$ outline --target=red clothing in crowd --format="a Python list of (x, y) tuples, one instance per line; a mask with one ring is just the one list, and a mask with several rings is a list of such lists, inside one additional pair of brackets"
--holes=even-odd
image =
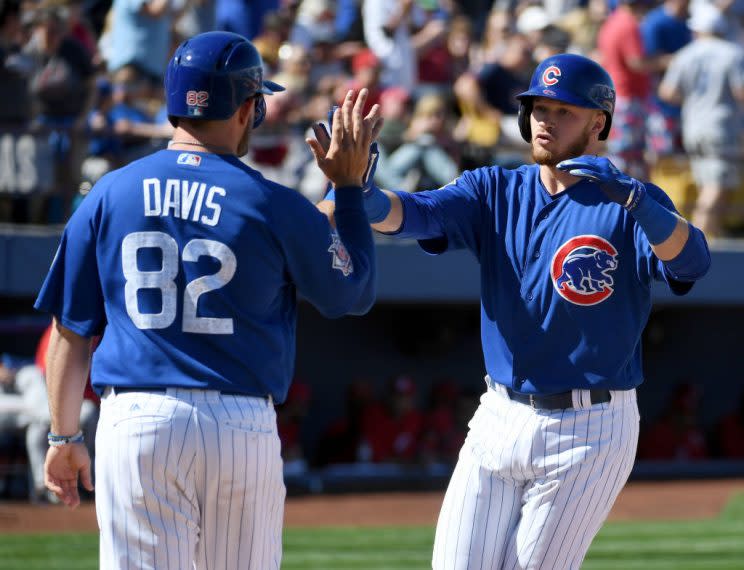
[(639, 456), (644, 459), (659, 460), (695, 460), (708, 458), (708, 451), (704, 435), (701, 430), (694, 425), (686, 425), (677, 418), (671, 417), (662, 419), (650, 428), (647, 434), (642, 437), (639, 450)]
[(371, 460), (375, 462), (398, 461), (407, 461), (415, 459), (418, 451), (420, 436), (423, 425), (423, 416), (418, 410), (409, 410), (396, 418), (383, 406), (372, 406), (365, 417), (363, 430), (364, 438), (371, 449)]
[(739, 414), (736, 413), (725, 416), (720, 422), (718, 432), (722, 456), (728, 458), (744, 458), (744, 417)]
[(631, 70), (627, 63), (631, 59), (643, 58), (644, 50), (638, 20), (626, 6), (620, 5), (607, 19), (599, 32), (597, 42), (602, 61), (600, 62), (613, 79), (618, 97), (646, 99), (650, 94), (650, 78), (648, 74)]

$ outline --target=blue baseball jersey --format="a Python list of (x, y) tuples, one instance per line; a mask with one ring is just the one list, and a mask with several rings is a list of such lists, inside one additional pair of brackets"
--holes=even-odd
[(65, 226), (58, 251), (34, 306), (55, 315), (64, 326), (85, 337), (103, 333), (101, 344), (94, 353), (91, 372), (93, 386), (100, 392), (105, 386), (178, 387), (220, 390), (284, 400), (294, 369), (297, 290), (327, 317), (366, 312), (373, 303), (376, 274), (373, 238), (362, 204), (361, 188), (338, 191), (335, 231), (326, 217), (298, 192), (269, 181), (234, 157), (205, 153), (162, 150), (102, 177)]
[[(441, 189), (412, 194), (398, 193), (403, 205), (404, 219), (399, 236), (417, 238), (426, 252), (437, 254), (450, 249), (467, 248), (478, 258), (481, 270), (481, 336), (486, 369), (493, 380), (524, 393), (549, 394), (575, 389), (603, 388), (625, 390), (642, 383), (641, 334), (650, 313), (652, 280), (667, 281), (675, 293), (685, 294), (693, 284), (677, 282), (668, 277), (661, 262), (653, 253), (645, 235), (630, 214), (619, 205), (610, 201), (594, 182), (582, 180), (552, 197), (541, 182), (538, 165), (526, 165), (512, 171), (495, 166), (464, 172), (459, 178)], [(648, 194), (672, 211), (674, 206), (664, 191), (647, 183)]]

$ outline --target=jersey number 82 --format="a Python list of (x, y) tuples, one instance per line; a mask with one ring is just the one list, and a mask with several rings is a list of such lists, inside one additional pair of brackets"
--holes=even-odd
[[(125, 280), (125, 303), (128, 315), (138, 329), (163, 329), (168, 327), (176, 320), (178, 291), (175, 279), (179, 271), (179, 250), (177, 242), (169, 235), (163, 232), (152, 231), (129, 233), (122, 242), (122, 263)], [(201, 256), (209, 256), (219, 260), (221, 267), (217, 273), (196, 278), (187, 283), (183, 295), (183, 314), (181, 328), (183, 332), (207, 334), (233, 334), (233, 318), (197, 317), (198, 298), (203, 294), (224, 287), (234, 276), (236, 269), (236, 257), (228, 246), (218, 241), (203, 239), (193, 239), (184, 246), (181, 257), (182, 262), (197, 262)], [(162, 300), (162, 307), (160, 313), (142, 313), (139, 309), (137, 296), (140, 289), (159, 289)], [(137, 252), (143, 248), (155, 248), (160, 250), (162, 255), (162, 267), (156, 271), (141, 271), (137, 264)]]

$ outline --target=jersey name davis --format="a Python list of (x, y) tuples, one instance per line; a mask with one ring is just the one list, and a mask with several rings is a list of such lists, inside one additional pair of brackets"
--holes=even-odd
[(207, 183), (180, 179), (167, 179), (163, 181), (157, 178), (148, 178), (143, 180), (144, 216), (169, 216), (201, 223), (211, 226), (216, 226), (219, 220), (222, 209), (218, 201), (226, 196), (226, 190), (221, 187), (212, 185), (207, 188)]

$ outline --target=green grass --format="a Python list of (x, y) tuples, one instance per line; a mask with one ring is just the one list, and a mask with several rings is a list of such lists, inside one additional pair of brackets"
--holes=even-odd
[[(651, 522), (618, 522), (606, 524), (595, 540), (582, 568), (586, 570), (744, 570), (744, 494), (732, 500), (718, 519), (699, 521)], [(290, 528), (285, 531), (282, 570), (422, 570), (429, 569), (434, 530), (430, 527), (384, 528)], [(0, 568), (10, 570), (36, 570), (46, 569), (83, 570), (97, 568), (97, 537), (92, 534), (58, 534), (54, 535), (0, 535)]]

